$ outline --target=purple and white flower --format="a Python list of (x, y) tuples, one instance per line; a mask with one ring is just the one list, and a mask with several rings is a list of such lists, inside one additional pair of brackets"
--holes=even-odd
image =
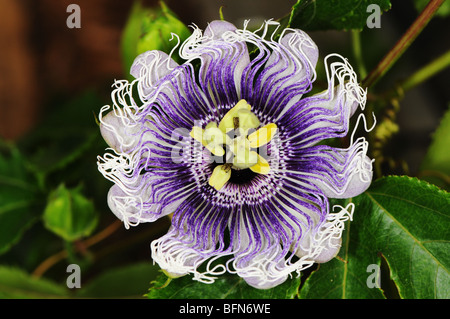
[(225, 21), (212, 21), (204, 32), (195, 27), (192, 34), (179, 48), (179, 55), (187, 61), (180, 66), (168, 54), (158, 51), (149, 51), (138, 56), (131, 69), (134, 81), (116, 81), (112, 97), (113, 103), (102, 108), (100, 114), (101, 132), (110, 149), (97, 161), (100, 172), (114, 183), (108, 194), (108, 206), (127, 227), (173, 214), (170, 228), (165, 235), (151, 243), (152, 258), (172, 278), (192, 273), (194, 280), (209, 283), (225, 272), (236, 273), (252, 286), (263, 289), (278, 285), (295, 272), (299, 272), (315, 263), (324, 263), (335, 257), (339, 250), (345, 221), (352, 218), (353, 206), (341, 207), (334, 213), (327, 198), (350, 198), (365, 191), (372, 181), (372, 161), (366, 156), (368, 144), (364, 138), (350, 139), (350, 145), (345, 149), (328, 146), (322, 141), (349, 135), (349, 117), (365, 106), (366, 92), (358, 85), (356, 76), (348, 62), (335, 53), (324, 58), (329, 88), (321, 93), (305, 97), (311, 90), (316, 77), (315, 68), (319, 55), (317, 47), (310, 37), (300, 29), (284, 29), (277, 41), (268, 30), (277, 23), (268, 21), (256, 32), (240, 29)]

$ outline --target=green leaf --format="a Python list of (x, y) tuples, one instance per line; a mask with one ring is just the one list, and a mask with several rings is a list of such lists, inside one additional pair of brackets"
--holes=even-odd
[(372, 11), (367, 12), (367, 7), (372, 4), (378, 5), (381, 12), (389, 10), (391, 6), (390, 0), (364, 0), (360, 1), (348, 0), (299, 0), (293, 7), (290, 17), (289, 26), (293, 28), (298, 28), (309, 31), (322, 30), (338, 30), (363, 29), (366, 25), (366, 20), (372, 13)]
[(36, 185), (37, 183), (33, 176), (28, 170), (27, 162), (16, 148), (12, 147), (4, 152), (0, 149), (0, 254), (4, 253), (10, 249), (12, 245), (18, 242), (25, 230), (29, 228), (38, 218), (41, 214), (41, 209), (37, 203), (39, 196), (39, 190)]
[(147, 291), (149, 283), (156, 278), (159, 273), (159, 267), (149, 263), (138, 263), (131, 265), (109, 270), (101, 274), (86, 285), (83, 284), (80, 290), (76, 291), (76, 297), (105, 298), (143, 298)]
[[(122, 53), (126, 74), (128, 74), (131, 66), (135, 58), (140, 54), (150, 50), (160, 50), (168, 54), (178, 44), (177, 39), (171, 40), (172, 33), (176, 34), (182, 42), (190, 36), (190, 31), (161, 0), (159, 7), (148, 8), (143, 6), (141, 1), (135, 1), (129, 17), (122, 35)], [(175, 55), (171, 57), (177, 60), (179, 56)]]
[(297, 294), (300, 283), (300, 278), (289, 279), (284, 283), (274, 288), (263, 290), (254, 288), (246, 284), (244, 280), (237, 275), (224, 274), (220, 276), (211, 284), (207, 284), (196, 281), (189, 275), (179, 278), (173, 279), (168, 283), (169, 278), (165, 274), (161, 274), (153, 284), (146, 296), (150, 299), (293, 299)]
[(36, 298), (40, 299), (47, 298), (64, 298), (68, 296), (68, 292), (66, 288), (52, 281), (43, 278), (39, 279), (34, 278), (25, 272), (19, 269), (5, 266), (0, 266), (0, 298), (20, 299), (27, 299)]
[(450, 178), (450, 154), (449, 150), (450, 140), (450, 107), (443, 117), (439, 126), (433, 135), (433, 140), (421, 165), (421, 177), (426, 180), (444, 188), (449, 186), (448, 181)]
[(390, 277), (395, 285), (401, 298), (415, 299), (436, 298), (449, 299), (450, 277), (449, 273), (450, 265), (449, 246), (450, 194), (432, 185), (418, 179), (407, 177), (392, 176), (383, 178), (373, 183), (369, 190), (359, 196), (347, 201), (356, 204), (352, 222), (346, 225), (347, 229), (339, 256), (342, 260), (336, 259), (324, 264), (307, 279), (300, 293), (300, 298), (382, 298), (381, 292), (376, 288), (368, 288), (367, 281), (371, 274), (367, 267), (372, 264), (379, 265), (383, 257), (388, 265), (388, 274), (382, 272), (381, 277)]
[[(305, 299), (380, 299), (384, 298), (383, 292), (377, 288), (368, 288), (366, 280), (370, 274), (366, 272), (368, 265), (375, 264), (379, 266), (380, 262), (377, 253), (367, 252), (365, 247), (359, 247), (358, 241), (360, 213), (357, 207), (351, 223), (347, 222), (342, 237), (342, 246), (337, 257), (326, 263), (318, 265), (318, 267), (306, 280), (304, 285), (300, 291), (299, 297)], [(348, 204), (341, 200), (335, 200), (331, 203), (344, 207)]]
[(33, 170), (43, 178), (51, 173), (63, 170), (69, 165), (75, 163), (79, 168), (83, 157), (89, 149), (101, 140), (101, 136), (93, 114), (97, 112), (104, 103), (97, 94), (92, 91), (87, 91), (79, 96), (65, 100), (68, 97), (57, 97), (46, 106), (47, 113), (42, 116), (43, 120), (33, 131), (18, 142), (18, 146), (28, 158)]
[(93, 203), (82, 195), (80, 188), (72, 189), (68, 189), (63, 185), (61, 185), (50, 194), (48, 202), (44, 212), (43, 219), (45, 227), (67, 241), (73, 241), (85, 236), (89, 235), (94, 231), (98, 221), (98, 216), (95, 210)]

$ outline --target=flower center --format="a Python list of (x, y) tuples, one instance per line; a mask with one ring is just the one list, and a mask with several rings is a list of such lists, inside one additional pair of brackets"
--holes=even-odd
[(258, 174), (268, 174), (271, 169), (267, 160), (257, 152), (260, 147), (265, 145), (272, 139), (276, 132), (277, 128), (276, 124), (270, 123), (264, 126), (260, 127), (260, 122), (256, 115), (251, 111), (251, 106), (244, 100), (240, 100), (235, 106), (228, 111), (218, 124), (214, 122), (209, 122), (203, 130), (201, 127), (194, 126), (189, 135), (194, 139), (202, 143), (213, 155), (226, 158), (226, 164), (216, 166), (209, 180), (209, 185), (219, 190), (224, 186), (231, 177), (232, 169), (236, 170), (249, 169)]

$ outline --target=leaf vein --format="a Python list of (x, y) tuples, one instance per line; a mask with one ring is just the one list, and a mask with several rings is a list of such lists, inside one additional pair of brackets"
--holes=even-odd
[(389, 213), (387, 209), (380, 204), (370, 193), (367, 193), (367, 196), (379, 207), (380, 207), (391, 220), (411, 238), (413, 239), (416, 244), (420, 247), (439, 265), (449, 273), (449, 270), (444, 267), (426, 247), (424, 247), (422, 243), (411, 234), (408, 229), (405, 228), (393, 215)]

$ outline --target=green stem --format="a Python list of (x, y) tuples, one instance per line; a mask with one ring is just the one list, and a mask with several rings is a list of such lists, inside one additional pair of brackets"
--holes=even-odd
[(78, 257), (77, 257), (75, 249), (74, 244), (73, 242), (65, 241), (64, 242), (65, 249), (67, 253), (67, 257), (70, 263), (78, 263)]
[(418, 85), (419, 84), (424, 82), (433, 76), (446, 68), (450, 66), (450, 50), (441, 56), (417, 71), (409, 77), (400, 83), (399, 87), (404, 91), (406, 91)]
[(358, 66), (359, 74), (360, 78), (365, 78), (367, 75), (367, 71), (365, 67), (363, 57), (361, 43), (360, 31), (358, 30), (352, 30), (351, 33), (352, 38), (352, 42), (353, 54), (356, 61), (356, 65)]
[[(76, 255), (72, 243), (65, 241), (66, 249), (63, 250), (49, 257), (45, 260), (36, 268), (32, 274), (33, 277), (38, 278), (42, 276), (47, 270), (57, 263), (64, 259), (69, 258)], [(121, 224), (121, 222), (117, 220), (110, 225), (102, 231), (95, 235), (87, 239), (79, 246), (83, 246), (85, 250), (86, 249), (91, 246), (101, 241), (109, 236), (115, 232)]]
[(373, 86), (394, 64), (409, 47), (429, 22), (443, 2), (445, 0), (431, 0), (421, 13), (391, 50), (386, 55), (380, 62), (369, 74), (363, 81), (363, 86), (368, 87)]

